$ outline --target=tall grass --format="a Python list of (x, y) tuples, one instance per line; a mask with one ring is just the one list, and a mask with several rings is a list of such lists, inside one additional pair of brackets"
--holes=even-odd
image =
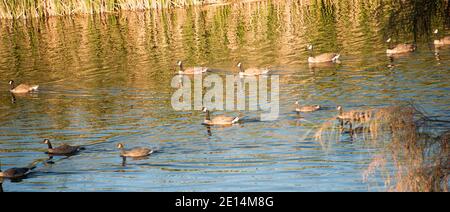
[(222, 3), (229, 0), (0, 0), (0, 19), (7, 19), (30, 18), (42, 17), (46, 17), (60, 15), (87, 14), (93, 14), (98, 13), (98, 14), (114, 12), (122, 10), (135, 11), (153, 9), (158, 9), (176, 7), (181, 7), (195, 5), (211, 4), (216, 3)]
[[(379, 171), (384, 178), (387, 189), (391, 191), (449, 191), (448, 185), (450, 166), (449, 155), (450, 157), (449, 145), (450, 131), (442, 132), (438, 135), (433, 134), (433, 122), (437, 121), (429, 118), (414, 104), (409, 103), (399, 105), (375, 109), (363, 110), (353, 110), (347, 112), (356, 115), (353, 117), (360, 117), (348, 122), (342, 126), (334, 124), (332, 120), (323, 124), (316, 133), (316, 139), (323, 144), (334, 140), (338, 140), (344, 131), (354, 131), (356, 126), (363, 130), (357, 133), (349, 133), (352, 137), (353, 141), (372, 142), (382, 142), (385, 147), (385, 151), (374, 156), (372, 161), (363, 173), (363, 180), (370, 181), (370, 176), (375, 176)], [(392, 161), (392, 167), (388, 166), (388, 161)]]

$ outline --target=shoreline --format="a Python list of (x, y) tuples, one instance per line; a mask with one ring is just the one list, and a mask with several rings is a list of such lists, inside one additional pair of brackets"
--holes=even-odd
[(78, 0), (70, 0), (66, 5), (63, 1), (41, 0), (34, 1), (28, 0), (24, 0), (21, 5), (18, 3), (13, 5), (11, 2), (5, 1), (0, 1), (0, 20), (23, 20), (37, 18), (44, 18), (70, 16), (83, 15), (97, 15), (112, 14), (126, 12), (139, 12), (159, 10), (186, 9), (191, 7), (220, 6), (233, 4), (257, 2), (263, 0), (192, 0), (188, 1), (184, 0), (170, 0), (165, 2), (161, 0), (92, 0), (95, 2), (86, 3), (86, 1)]

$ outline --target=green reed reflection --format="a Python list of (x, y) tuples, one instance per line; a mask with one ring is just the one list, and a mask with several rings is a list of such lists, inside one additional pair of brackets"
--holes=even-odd
[[(449, 2), (445, 0), (425, 1), (399, 1), (301, 0), (297, 1), (259, 1), (200, 7), (177, 8), (136, 12), (118, 12), (108, 0), (103, 9), (96, 5), (87, 6), (82, 10), (96, 14), (81, 16), (59, 16), (43, 19), (0, 20), (0, 89), (0, 121), (2, 128), (1, 146), (21, 152), (39, 152), (41, 146), (28, 143), (46, 137), (56, 140), (93, 144), (105, 144), (86, 157), (104, 157), (100, 163), (109, 169), (116, 158), (111, 159), (110, 143), (118, 141), (159, 141), (181, 143), (165, 150), (171, 154), (160, 154), (169, 161), (158, 162), (164, 172), (173, 170), (184, 173), (204, 171), (202, 151), (206, 149), (217, 155), (207, 167), (225, 167), (224, 170), (205, 170), (209, 173), (230, 172), (253, 174), (252, 170), (237, 169), (243, 164), (228, 164), (233, 157), (248, 158), (254, 155), (270, 177), (279, 177), (267, 170), (288, 170), (280, 177), (301, 175), (309, 179), (310, 171), (325, 171), (315, 175), (321, 177), (340, 172), (339, 162), (329, 165), (331, 160), (310, 137), (299, 141), (307, 129), (316, 127), (335, 116), (335, 109), (328, 109), (308, 117), (310, 121), (298, 120), (290, 114), (293, 102), (299, 98), (307, 103), (324, 104), (330, 107), (342, 102), (352, 107), (385, 105), (395, 100), (416, 99), (421, 104), (434, 103), (429, 108), (437, 115), (447, 114), (448, 63), (446, 49), (442, 50), (442, 61), (435, 61), (429, 44), (435, 37), (431, 32), (436, 28), (445, 33), (449, 25)], [(173, 76), (177, 73), (176, 60), (183, 60), (186, 65), (203, 65), (211, 67), (219, 74), (237, 73), (236, 65), (238, 61), (249, 66), (270, 67), (279, 75), (282, 89), (282, 119), (273, 123), (253, 123), (234, 129), (212, 129), (209, 136), (199, 123), (203, 117), (198, 111), (176, 112), (170, 106), (170, 99), (173, 89), (169, 86)], [(396, 60), (394, 69), (387, 68), (390, 59), (384, 55), (388, 36), (397, 42), (415, 42), (419, 44), (420, 52)], [(343, 64), (309, 66), (306, 60), (308, 56), (306, 44), (314, 44), (316, 52), (332, 51), (342, 53)], [(6, 83), (10, 79), (42, 85), (42, 91), (35, 95), (10, 97)], [(14, 12), (6, 12), (6, 6), (20, 1), (0, 2), (0, 16), (5, 18), (47, 13), (41, 6), (38, 13), (27, 12), (22, 15), (23, 6), (14, 7)], [(421, 154), (429, 149), (421, 148), (410, 154), (395, 152), (403, 156), (397, 161), (401, 168), (429, 162), (427, 158), (410, 164), (404, 158)], [(409, 183), (417, 179), (417, 175), (410, 174), (399, 190), (434, 190), (420, 185), (411, 187)], [(129, 5), (122, 0), (120, 9), (132, 9), (142, 1), (133, 1)], [(226, 140), (230, 136), (241, 136), (234, 140), (246, 142), (236, 145)], [(341, 169), (349, 173), (357, 172), (358, 180), (349, 178), (353, 183), (361, 180), (359, 170)], [(150, 6), (139, 6), (143, 8), (173, 3), (148, 1)], [(343, 145), (351, 156), (357, 144)], [(295, 181), (299, 178), (276, 181), (302, 184), (311, 184)], [(360, 164), (360, 159), (352, 155), (349, 160), (355, 164)], [(426, 179), (428, 169), (422, 169), (419, 178)], [(393, 181), (387, 189), (395, 190), (397, 185)], [(448, 133), (441, 136), (443, 143), (448, 141)], [(22, 1), (30, 5), (45, 1)], [(276, 137), (263, 145), (259, 141)], [(282, 164), (274, 169), (266, 164)], [(193, 147), (187, 144), (205, 142)], [(86, 163), (95, 168), (96, 174), (97, 164)], [(289, 188), (293, 183), (278, 187)], [(76, 14), (76, 6), (69, 6)], [(252, 151), (241, 155), (239, 151)], [(68, 14), (58, 10), (57, 14)]]

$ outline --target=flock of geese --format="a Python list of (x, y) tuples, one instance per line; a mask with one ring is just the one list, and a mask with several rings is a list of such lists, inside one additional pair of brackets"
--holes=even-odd
[[(77, 153), (80, 151), (86, 149), (82, 146), (72, 146), (67, 144), (63, 144), (57, 147), (53, 147), (49, 139), (45, 139), (42, 143), (47, 144), (48, 148), (46, 153), (50, 155), (69, 156)], [(207, 108), (203, 108), (203, 110), (206, 114), (203, 124), (208, 126), (215, 125), (231, 125), (239, 122), (240, 118), (239, 117), (217, 116), (211, 119), (210, 112)], [(313, 45), (306, 45), (311, 55), (307, 58), (309, 63), (337, 63), (340, 56), (338, 53), (324, 53), (314, 56), (313, 55)], [(120, 151), (120, 156), (124, 158), (129, 157), (136, 158), (145, 157), (155, 152), (153, 149), (142, 147), (138, 147), (128, 150), (125, 149), (123, 144), (119, 143), (117, 147)], [(16, 168), (10, 168), (2, 172), (0, 163), (0, 178), (8, 178), (12, 179), (23, 178), (33, 170), (35, 166)], [(415, 51), (417, 47), (413, 44), (408, 44), (404, 43), (395, 45), (391, 45), (391, 41), (390, 37), (386, 42), (390, 43), (389, 47), (386, 51), (387, 55), (397, 54), (401, 54)], [(20, 84), (16, 86), (14, 80), (9, 81), (10, 89), (9, 91), (14, 94), (24, 94), (37, 91), (39, 87), (38, 85), (34, 85)], [(253, 76), (269, 74), (271, 70), (262, 68), (250, 68), (244, 69), (242, 63), (238, 62), (239, 76)], [(198, 74), (204, 74), (210, 69), (206, 67), (192, 67), (184, 68), (181, 60), (176, 63), (179, 67), (179, 74), (193, 75)], [(297, 112), (313, 112), (321, 109), (321, 105), (300, 105), (298, 101), (295, 102)], [(337, 109), (339, 112), (337, 118), (341, 120), (351, 120), (355, 118), (352, 114), (343, 112), (342, 106), (338, 106)], [(446, 36), (433, 42), (437, 46), (450, 45), (450, 36)], [(439, 30), (435, 30), (434, 33), (437, 34)]]

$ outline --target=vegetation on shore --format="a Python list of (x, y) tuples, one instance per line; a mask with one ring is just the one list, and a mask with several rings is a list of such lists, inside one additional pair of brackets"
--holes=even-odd
[(348, 132), (353, 142), (366, 142), (369, 144), (381, 144), (385, 147), (385, 151), (375, 155), (367, 168), (363, 173), (363, 177), (364, 181), (370, 182), (371, 176), (375, 176), (379, 173), (383, 173), (384, 182), (389, 191), (413, 191), (417, 192), (444, 191), (448, 192), (448, 185), (450, 165), (449, 158), (450, 152), (448, 140), (450, 135), (450, 131), (441, 132), (436, 134), (432, 127), (434, 123), (439, 121), (426, 116), (424, 112), (415, 105), (411, 103), (402, 104), (375, 109), (361, 110), (351, 110), (346, 113), (358, 118), (348, 123), (336, 128), (333, 119), (325, 123), (316, 132), (316, 139), (326, 146), (328, 141), (339, 141), (344, 132)]
[(98, 14), (116, 12), (121, 10), (134, 11), (139, 11), (152, 9), (173, 8), (196, 5), (215, 4), (226, 2), (230, 0), (2, 0), (0, 3), (0, 19), (10, 19), (29, 18), (46, 17), (62, 15), (87, 14)]

